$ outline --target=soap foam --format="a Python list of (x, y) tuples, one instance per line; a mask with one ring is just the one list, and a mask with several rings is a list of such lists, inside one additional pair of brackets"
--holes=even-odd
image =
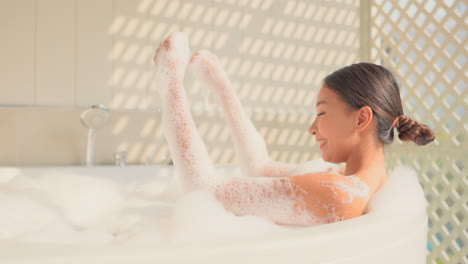
[(311, 212), (307, 210), (305, 202), (302, 198), (307, 193), (296, 185), (293, 184), (289, 178), (253, 178), (243, 177), (237, 178), (229, 179), (218, 185), (215, 190), (216, 196), (229, 210), (237, 215), (254, 215), (266, 218), (280, 224), (311, 225), (321, 223)]
[(363, 198), (367, 197), (370, 193), (370, 189), (368, 185), (358, 177), (354, 175), (350, 175), (344, 179), (348, 182), (342, 181), (344, 182), (326, 181), (320, 181), (323, 185), (331, 189), (335, 196), (336, 199), (338, 191), (345, 194), (349, 199), (341, 201), (345, 204), (351, 204), (354, 200), (354, 198)]
[(285, 229), (268, 220), (257, 216), (236, 216), (231, 212), (227, 211), (211, 192), (196, 190), (185, 195), (176, 203), (171, 219), (171, 228), (168, 237), (168, 242), (177, 244), (181, 243), (218, 241), (222, 240), (245, 239)]
[(375, 194), (369, 204), (368, 209), (375, 214), (380, 214), (391, 215), (397, 211), (400, 213), (404, 210), (412, 210), (415, 208), (421, 208), (421, 206), (427, 206), (424, 193), (420, 185), (416, 171), (410, 167), (401, 165), (398, 165), (388, 176), (387, 181), (380, 190), (380, 191)]
[[(127, 229), (139, 221), (133, 216), (121, 217), (120, 212), (124, 205), (124, 201), (122, 192), (115, 182), (107, 179), (101, 179), (88, 176), (51, 171), (32, 177), (18, 176), (3, 187), (3, 194), (12, 196), (8, 199), (17, 199), (21, 209), (13, 210), (6, 204), (2, 204), (4, 211), (12, 212), (11, 217), (19, 219), (27, 219), (27, 212), (31, 211), (32, 216), (36, 214), (41, 216), (32, 218), (31, 222), (25, 221), (23, 227), (28, 225), (32, 228), (41, 228), (42, 223), (51, 221), (51, 215), (55, 215), (67, 228), (60, 228), (55, 224), (49, 228), (55, 228), (57, 232), (75, 232), (83, 230), (104, 229), (109, 233), (115, 234)], [(21, 200), (22, 196), (31, 200)]]
[(0, 175), (0, 187), (1, 189), (3, 185), (4, 186), (12, 180), (18, 175), (20, 174), (20, 173), (19, 169), (15, 168), (3, 168), (2, 170), (4, 171), (3, 175)]
[[(226, 241), (236, 239), (240, 240), (271, 233), (287, 231), (290, 227), (276, 225), (263, 215), (267, 213), (258, 213), (254, 211), (252, 216), (239, 216), (227, 209), (216, 197), (214, 193), (206, 190), (199, 190), (183, 194), (172, 195), (170, 200), (153, 199), (155, 196), (139, 196), (132, 192), (126, 192), (128, 184), (112, 178), (103, 179), (100, 175), (90, 176), (85, 175), (54, 172), (54, 176), (40, 177), (20, 175), (21, 181), (11, 181), (7, 192), (5, 187), (0, 192), (0, 210), (4, 213), (0, 221), (0, 239), (13, 239), (20, 241), (51, 243), (84, 243), (91, 244), (130, 243), (151, 245), (202, 242)], [(389, 174), (387, 182), (370, 202), (369, 213), (389, 215), (393, 212), (418, 208), (427, 204), (413, 169), (401, 166)], [(69, 206), (77, 206), (81, 209), (72, 214), (79, 219), (90, 219), (93, 214), (100, 215), (94, 224), (83, 225), (76, 229), (76, 223), (64, 217)], [(90, 193), (94, 198), (93, 202), (100, 204), (102, 197), (92, 193), (97, 185), (102, 193), (116, 193), (121, 199), (103, 199), (104, 203), (99, 206), (91, 206), (88, 199), (83, 196)], [(59, 195), (50, 193), (55, 192), (58, 187), (64, 188), (64, 182), (68, 182), (69, 186), (81, 186), (78, 191), (71, 188)], [(147, 182), (138, 183), (132, 182), (132, 189), (142, 189)], [(280, 205), (272, 204), (273, 208), (260, 208), (259, 212), (263, 210), (283, 210)], [(164, 193), (155, 183), (149, 193)], [(64, 201), (51, 201), (43, 197), (53, 197)], [(165, 188), (173, 189), (170, 184), (164, 184)], [(121, 223), (123, 218), (128, 220), (127, 225)], [(226, 180), (237, 177), (225, 175)], [(284, 204), (290, 205), (291, 201), (287, 199)], [(24, 191), (24, 186), (28, 186), (28, 191)], [(266, 197), (274, 194), (272, 190)], [(120, 225), (120, 229), (112, 228)], [(276, 198), (269, 201), (275, 202)]]

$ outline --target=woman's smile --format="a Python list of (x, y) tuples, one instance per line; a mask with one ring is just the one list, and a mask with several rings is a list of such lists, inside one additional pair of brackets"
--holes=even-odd
[(325, 139), (317, 141), (320, 143), (320, 149), (321, 149), (326, 145), (327, 141), (328, 140)]
[(320, 145), (320, 149), (324, 148), (324, 146), (325, 146), (327, 142), (325, 142)]

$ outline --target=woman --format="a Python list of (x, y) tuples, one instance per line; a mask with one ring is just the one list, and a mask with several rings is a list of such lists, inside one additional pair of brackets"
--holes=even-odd
[(368, 202), (385, 182), (387, 177), (385, 166), (384, 145), (392, 142), (394, 135), (393, 128), (398, 129), (400, 139), (406, 141), (410, 140), (419, 145), (424, 145), (434, 140), (433, 132), (426, 125), (421, 125), (404, 116), (398, 86), (392, 74), (382, 66), (366, 63), (355, 64), (343, 68), (327, 76), (317, 98), (317, 117), (308, 130), (320, 144), (323, 160), (334, 163), (346, 162), (346, 166), (339, 170), (329, 169), (324, 172), (306, 173), (312, 163), (296, 164), (286, 164), (273, 161), (269, 158), (265, 142), (247, 116), (233, 91), (231, 83), (216, 57), (207, 51), (196, 52), (190, 61), (190, 65), (195, 75), (214, 91), (222, 106), (232, 133), (235, 148), (244, 173), (252, 177), (225, 178), (214, 168), (204, 144), (197, 131), (187, 104), (187, 100), (183, 85), (185, 70), (189, 62), (189, 51), (187, 35), (183, 33), (172, 33), (159, 47), (154, 58), (156, 69), (156, 78), (162, 100), (164, 133), (168, 141), (175, 168), (186, 191), (198, 188), (211, 190), (226, 209), (238, 215), (255, 215), (268, 218), (279, 224), (307, 225), (333, 222), (360, 216), (365, 212)]

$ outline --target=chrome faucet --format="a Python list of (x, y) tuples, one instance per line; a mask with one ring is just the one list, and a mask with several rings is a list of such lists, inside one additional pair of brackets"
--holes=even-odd
[(116, 152), (114, 155), (114, 163), (117, 167), (118, 166), (122, 167), (126, 165), (126, 157), (127, 153), (125, 152)]
[(81, 113), (80, 118), (82, 123), (88, 130), (87, 142), (86, 153), (86, 166), (93, 166), (94, 162), (95, 146), (95, 130), (101, 127), (108, 121), (110, 114), (108, 108), (103, 105), (94, 105), (89, 108), (85, 110)]

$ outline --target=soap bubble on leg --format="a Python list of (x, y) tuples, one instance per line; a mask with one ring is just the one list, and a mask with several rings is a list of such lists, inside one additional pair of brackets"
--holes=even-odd
[(256, 129), (243, 108), (241, 103), (235, 94), (230, 80), (223, 68), (217, 56), (206, 50), (202, 50), (193, 55), (189, 67), (193, 74), (212, 90), (215, 94), (222, 107), (230, 129), (235, 150), (245, 175), (250, 176), (264, 176), (257, 173), (262, 171), (257, 169), (270, 161), (267, 148), (263, 138)]
[(198, 133), (188, 106), (188, 101), (183, 84), (184, 75), (189, 59), (188, 37), (185, 33), (179, 32), (170, 35), (159, 47), (156, 52), (154, 59), (156, 70), (156, 83), (161, 94), (162, 104), (162, 118), (164, 134), (168, 143), (176, 172), (185, 190), (191, 190), (205, 186), (211, 185), (216, 173), (203, 141)]

